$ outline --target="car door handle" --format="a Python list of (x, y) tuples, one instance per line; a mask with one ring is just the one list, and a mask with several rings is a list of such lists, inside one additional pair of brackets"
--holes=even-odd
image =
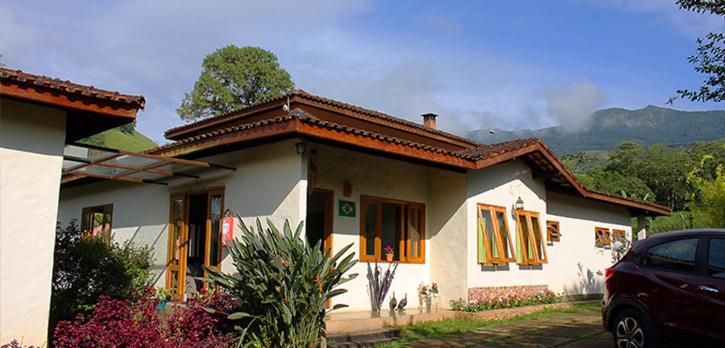
[(698, 290), (706, 292), (713, 294), (715, 294), (719, 292), (720, 291), (716, 289), (708, 286), (701, 285), (697, 287)]

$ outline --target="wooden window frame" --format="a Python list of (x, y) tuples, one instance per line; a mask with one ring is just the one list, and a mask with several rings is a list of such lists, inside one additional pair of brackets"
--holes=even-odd
[(595, 247), (600, 248), (610, 248), (612, 241), (612, 236), (610, 231), (608, 228), (600, 227), (595, 227)]
[[(477, 259), (479, 264), (502, 264), (511, 262), (515, 262), (516, 258), (515, 247), (512, 242), (510, 230), (508, 222), (507, 213), (505, 207), (483, 204), (477, 204), (477, 222), (480, 229), (480, 235), (477, 237), (482, 238), (486, 254), (485, 258), (482, 263), (481, 258), (480, 251)], [(481, 212), (482, 208), (488, 210), (492, 220), (492, 224), (494, 228), (493, 234), (495, 239), (497, 250), (504, 251), (501, 231), (499, 231), (499, 221), (496, 213), (503, 213), (504, 219), (505, 232), (510, 254), (510, 257), (501, 256), (497, 258), (493, 258), (493, 252), (489, 247), (490, 244), (486, 233), (485, 232), (483, 217)]]
[[(625, 230), (617, 229), (612, 229), (611, 235), (612, 239), (612, 242), (618, 241), (623, 242), (625, 241), (627, 237), (626, 232)], [(617, 236), (620, 236), (618, 239)]]
[[(547, 242), (560, 242), (561, 233), (560, 228), (560, 223), (559, 221), (547, 220), (546, 222)], [(553, 232), (551, 227), (552, 227), (555, 226), (554, 228), (556, 232)]]
[[(403, 216), (401, 223), (399, 235), (398, 249), (399, 260), (392, 262), (420, 264), (425, 264), (425, 259), (426, 217), (425, 204), (415, 202), (365, 195), (361, 195), (360, 202), (360, 228), (359, 232), (360, 238), (360, 245), (359, 262), (387, 262), (383, 256), (382, 235), (382, 207), (383, 203), (387, 203), (401, 205)], [(421, 214), (420, 243), (420, 252), (418, 257), (414, 258), (409, 256), (411, 241), (409, 237), (408, 230), (411, 209), (419, 209)], [(366, 222), (367, 218), (367, 207), (370, 202), (376, 202), (377, 215), (376, 224), (376, 233), (374, 239), (374, 255), (367, 255), (366, 251), (368, 242), (366, 234), (367, 230)]]
[[(548, 258), (545, 245), (545, 240), (543, 234), (542, 223), (539, 212), (520, 210), (516, 210), (515, 213), (516, 218), (517, 234), (523, 251), (521, 256), (522, 260), (521, 265), (531, 265), (536, 266), (548, 263)], [(530, 259), (527, 252), (529, 247), (524, 241), (523, 234), (523, 230), (520, 221), (520, 216), (524, 216), (527, 223), (529, 240), (536, 241), (535, 232), (533, 228), (532, 217), (537, 219), (539, 227), (539, 243), (532, 242), (533, 250), (532, 254), (534, 259)], [(539, 257), (539, 248), (541, 248), (541, 253), (542, 257)]]
[(82, 237), (85, 238), (92, 236), (93, 223), (92, 219), (94, 213), (99, 212), (110, 215), (108, 231), (101, 231), (101, 234), (107, 234), (105, 237), (110, 241), (112, 235), (113, 221), (113, 204), (105, 204), (82, 208), (81, 216), (81, 221), (80, 228)]

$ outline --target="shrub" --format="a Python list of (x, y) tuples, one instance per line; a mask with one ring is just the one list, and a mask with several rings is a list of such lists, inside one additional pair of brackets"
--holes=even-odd
[[(324, 318), (327, 312), (325, 308), (326, 301), (347, 291), (337, 287), (357, 275), (343, 276), (357, 262), (353, 260), (354, 253), (347, 253), (351, 245), (345, 247), (333, 256), (327, 251), (323, 254), (320, 243), (309, 245), (301, 238), (302, 223), (293, 232), (287, 220), (281, 233), (268, 219), (268, 228), (263, 230), (261, 222), (257, 220), (257, 232), (241, 223), (241, 240), (231, 241), (229, 251), (238, 274), (233, 275), (225, 274), (214, 268), (207, 269), (210, 282), (229, 290), (240, 303), (244, 312), (231, 313), (229, 319), (238, 319), (238, 326), (243, 330), (240, 341), (250, 339), (263, 346), (284, 347), (318, 347), (320, 338), (325, 336)], [(337, 303), (331, 310), (346, 306)]]
[(31, 346), (25, 346), (16, 340), (13, 340), (8, 343), (0, 345), (0, 348), (39, 348), (41, 347)]
[(508, 308), (544, 304), (556, 303), (560, 301), (560, 297), (553, 292), (547, 289), (534, 295), (525, 295), (511, 294), (489, 298), (479, 298), (474, 301), (468, 302), (461, 298), (450, 301), (450, 308), (455, 311), (476, 312), (488, 310)]
[(60, 320), (73, 320), (77, 314), (91, 311), (102, 295), (116, 299), (129, 299), (148, 282), (151, 268), (151, 250), (147, 247), (135, 247), (130, 241), (120, 245), (100, 236), (96, 237), (82, 238), (74, 220), (64, 229), (57, 226), (50, 315), (50, 331)]
[(62, 321), (56, 326), (53, 341), (56, 348), (84, 347), (116, 347), (139, 348), (144, 347), (177, 348), (207, 347), (222, 348), (231, 347), (236, 338), (228, 333), (233, 331), (225, 318), (207, 312), (205, 308), (226, 312), (233, 310), (233, 299), (231, 295), (220, 290), (199, 293), (187, 301), (186, 305), (177, 305), (167, 319), (161, 321), (157, 308), (158, 300), (152, 287), (145, 287), (132, 298), (119, 300), (101, 296), (94, 310), (88, 315), (79, 314), (75, 321)]

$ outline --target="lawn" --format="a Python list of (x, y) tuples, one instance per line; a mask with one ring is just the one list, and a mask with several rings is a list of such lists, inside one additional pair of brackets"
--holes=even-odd
[(602, 305), (598, 302), (591, 302), (589, 303), (578, 303), (569, 308), (555, 309), (546, 309), (540, 312), (518, 316), (514, 318), (494, 321), (484, 320), (450, 319), (434, 322), (428, 322), (401, 327), (401, 338), (393, 342), (378, 345), (379, 348), (387, 348), (404, 347), (408, 342), (431, 338), (438, 338), (459, 333), (473, 331), (479, 328), (496, 325), (512, 323), (523, 320), (540, 318), (555, 313), (570, 313), (580, 311), (584, 309), (598, 308)]

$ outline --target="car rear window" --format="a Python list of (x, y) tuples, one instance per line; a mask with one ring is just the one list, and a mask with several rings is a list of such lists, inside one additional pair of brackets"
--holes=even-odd
[(644, 267), (668, 271), (681, 272), (694, 272), (697, 246), (700, 238), (691, 238), (672, 241), (651, 247), (647, 251), (644, 261)]
[(709, 243), (708, 264), (708, 275), (718, 278), (725, 278), (725, 239), (717, 238), (712, 238)]

